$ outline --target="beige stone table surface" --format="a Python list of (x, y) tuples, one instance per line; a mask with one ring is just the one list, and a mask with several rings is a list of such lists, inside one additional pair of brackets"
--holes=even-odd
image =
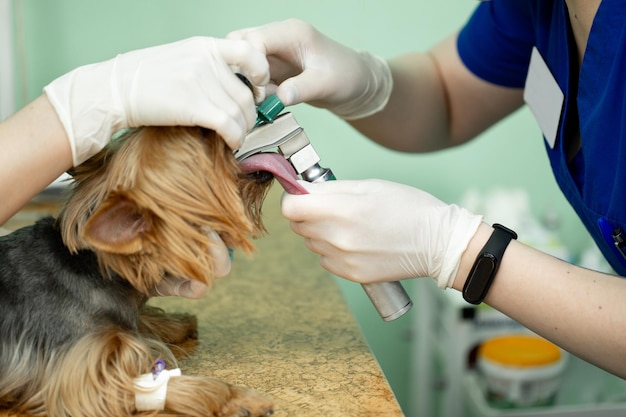
[[(247, 386), (265, 394), (275, 402), (275, 416), (390, 416), (403, 416), (398, 403), (332, 276), (320, 267), (317, 256), (306, 249), (301, 238), (291, 232), (287, 221), (280, 216), (279, 202), (281, 190), (273, 186), (263, 209), (268, 234), (255, 242), (258, 251), (250, 257), (235, 251), (231, 274), (219, 280), (202, 300), (190, 300), (171, 297), (154, 299), (150, 302), (172, 312), (186, 312), (196, 314), (199, 324), (199, 341), (193, 354), (179, 363), (184, 374), (210, 375), (235, 384)], [(11, 228), (20, 223), (18, 218), (5, 227)], [(34, 212), (46, 211), (40, 206), (34, 205)], [(30, 220), (33, 216), (31, 212), (25, 216)]]

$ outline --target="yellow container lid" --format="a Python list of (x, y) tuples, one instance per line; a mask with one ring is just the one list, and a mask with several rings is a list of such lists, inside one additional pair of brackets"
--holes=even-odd
[(506, 366), (523, 367), (534, 367), (551, 365), (559, 361), (562, 355), (561, 351), (557, 346), (546, 340), (540, 337), (531, 335), (507, 335), (489, 339), (481, 344), (477, 352), (478, 356), (495, 363)]

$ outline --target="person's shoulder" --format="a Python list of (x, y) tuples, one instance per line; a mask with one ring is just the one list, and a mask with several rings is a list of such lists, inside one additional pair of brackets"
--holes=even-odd
[(515, 88), (523, 87), (526, 75), (531, 51), (539, 36), (544, 36), (542, 31), (549, 30), (550, 25), (544, 20), (549, 18), (548, 12), (557, 0), (491, 0), (480, 2), (475, 11), (467, 23), (462, 29), (457, 40), (457, 48), (461, 59), (466, 67), (477, 76), (492, 83), (503, 86)]
[(487, 0), (481, 1), (477, 8), (476, 12), (487, 12), (492, 17), (496, 19), (507, 18), (514, 18), (518, 20), (521, 18), (528, 18), (532, 20), (552, 15), (555, 13), (560, 13), (566, 8), (564, 0)]

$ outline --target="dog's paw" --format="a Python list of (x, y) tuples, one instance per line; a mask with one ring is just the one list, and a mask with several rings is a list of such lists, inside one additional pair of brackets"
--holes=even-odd
[(220, 417), (268, 417), (274, 414), (273, 403), (254, 391), (241, 387), (232, 387), (233, 398), (224, 406)]

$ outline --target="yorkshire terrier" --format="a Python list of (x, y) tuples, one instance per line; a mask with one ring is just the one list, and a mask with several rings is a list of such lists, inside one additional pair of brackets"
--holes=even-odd
[(267, 416), (273, 413), (273, 404), (255, 391), (206, 377), (170, 376), (164, 410), (138, 410), (135, 396), (143, 390), (135, 378), (152, 373), (157, 377), (156, 364), (175, 368), (180, 354), (175, 355), (172, 348), (196, 336), (195, 316), (173, 315), (145, 304), (165, 276), (182, 277), (208, 284), (213, 280), (213, 265), (209, 248), (217, 242), (210, 236), (214, 231), (228, 247), (250, 253), (254, 249), (251, 239), (262, 235), (261, 206), (274, 176), (265, 172), (245, 172), (223, 141), (215, 132), (200, 128), (176, 127), (144, 127), (129, 131), (71, 172), (74, 181), (69, 188), (69, 195), (57, 218), (49, 217), (0, 238), (0, 409), (24, 415), (58, 417), (154, 415), (161, 413), (194, 416)]

